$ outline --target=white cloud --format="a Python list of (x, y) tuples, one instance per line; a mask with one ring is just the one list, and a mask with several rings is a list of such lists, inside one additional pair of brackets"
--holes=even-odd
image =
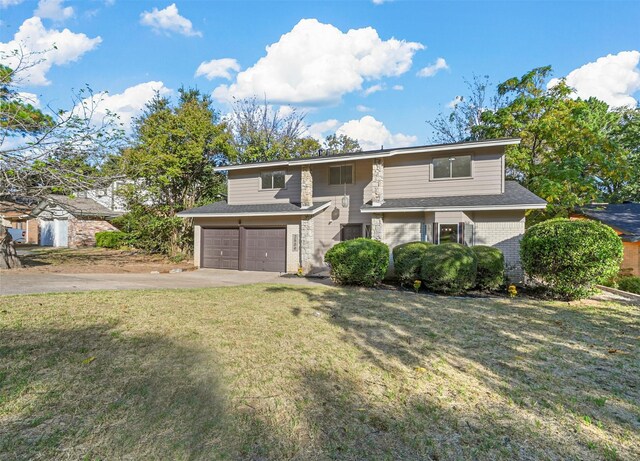
[(240, 70), (240, 66), (236, 59), (228, 58), (224, 58), (222, 59), (216, 59), (209, 61), (202, 62), (196, 70), (195, 77), (205, 76), (208, 80), (212, 80), (215, 78), (224, 78), (231, 81), (232, 76), (230, 71), (238, 72)]
[(373, 111), (373, 109), (367, 106), (363, 105), (357, 105), (356, 108), (357, 111), (362, 112), (369, 112)]
[[(133, 119), (140, 114), (145, 107), (148, 101), (152, 99), (157, 91), (161, 95), (167, 95), (172, 92), (169, 88), (165, 87), (162, 81), (148, 81), (150, 82), (141, 83), (126, 89), (121, 93), (111, 95), (106, 92), (97, 93), (93, 95), (93, 100), (96, 105), (96, 110), (94, 114), (94, 120), (98, 122), (105, 117), (108, 111), (118, 114), (125, 130), (130, 131)], [(91, 104), (91, 98), (88, 98), (83, 101), (84, 104)]]
[(376, 84), (367, 88), (363, 91), (364, 96), (368, 96), (372, 94), (381, 91), (385, 90), (385, 86), (381, 84)]
[(40, 107), (40, 101), (37, 95), (33, 93), (27, 92), (18, 92), (17, 95), (18, 97), (23, 103), (30, 104), (35, 107)]
[(67, 29), (60, 30), (52, 29), (46, 29), (39, 17), (33, 17), (24, 21), (14, 36), (13, 40), (5, 43), (0, 42), (0, 54), (4, 54), (3, 59), (8, 66), (15, 67), (20, 57), (14, 53), (20, 49), (23, 55), (33, 60), (33, 66), (29, 68), (26, 76), (19, 84), (46, 85), (51, 84), (46, 77), (47, 72), (55, 65), (64, 65), (79, 60), (85, 53), (94, 49), (102, 42), (101, 37), (90, 38), (82, 33), (74, 33)]
[(423, 68), (416, 73), (420, 77), (431, 77), (437, 74), (441, 70), (450, 69), (444, 58), (437, 58), (435, 63)]
[[(575, 96), (585, 99), (595, 97), (614, 107), (620, 107), (624, 106), (635, 107), (638, 101), (631, 95), (640, 90), (640, 51), (634, 50), (621, 52), (615, 55), (611, 54), (599, 58), (594, 62), (588, 63), (569, 73), (566, 78), (566, 84), (575, 89)], [(551, 79), (548, 84), (548, 88), (555, 86), (560, 79)]]
[(384, 3), (392, 1), (393, 0), (372, 0), (372, 3), (376, 5), (382, 5)]
[(305, 135), (310, 136), (320, 141), (323, 141), (325, 137), (333, 132), (340, 123), (337, 119), (330, 119), (325, 121), (314, 123), (309, 126)]
[(172, 32), (178, 33), (187, 36), (202, 36), (201, 32), (194, 29), (191, 21), (180, 15), (175, 3), (174, 3), (159, 11), (155, 6), (150, 12), (144, 11), (140, 16), (140, 23), (144, 25), (149, 26), (157, 33), (164, 32), (168, 34)]
[(18, 5), (19, 4), (23, 2), (25, 0), (0, 0), (0, 8), (7, 8), (10, 6)]
[(302, 19), (291, 31), (281, 36), (279, 41), (266, 47), (266, 54), (252, 66), (237, 74), (234, 84), (217, 86), (213, 93), (214, 97), (221, 102), (229, 102), (233, 96), (241, 98), (266, 95), (271, 102), (281, 104), (316, 105), (338, 103), (344, 94), (361, 90), (364, 82), (403, 74), (410, 69), (415, 52), (424, 48), (423, 44), (394, 39), (382, 40), (374, 28), (351, 29), (345, 33), (330, 24), (324, 24), (315, 19)]
[(405, 147), (416, 143), (418, 137), (401, 133), (392, 134), (380, 121), (369, 115), (367, 115), (358, 120), (352, 120), (345, 123), (336, 130), (336, 134), (340, 135), (344, 134), (358, 141), (363, 150), (372, 150), (379, 149), (382, 145), (386, 148), (397, 147)]
[(396, 91), (400, 91), (404, 90), (404, 86), (402, 85), (395, 85), (391, 88)]
[(64, 0), (40, 0), (38, 4), (37, 8), (34, 12), (35, 16), (42, 18), (50, 19), (56, 21), (63, 21), (73, 16), (74, 14), (74, 10), (71, 6), (65, 7), (62, 4)]
[(459, 104), (463, 101), (463, 97), (461, 96), (455, 96), (453, 100), (451, 100), (446, 106), (453, 110)]

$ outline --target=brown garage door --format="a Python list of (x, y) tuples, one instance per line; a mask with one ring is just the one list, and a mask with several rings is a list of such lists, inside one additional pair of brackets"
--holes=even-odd
[(202, 229), (201, 240), (202, 238), (202, 256), (201, 267), (206, 268), (229, 269), (238, 269), (239, 239), (239, 229)]
[(247, 228), (245, 232), (244, 261), (243, 270), (258, 271), (286, 272), (286, 229), (253, 229)]

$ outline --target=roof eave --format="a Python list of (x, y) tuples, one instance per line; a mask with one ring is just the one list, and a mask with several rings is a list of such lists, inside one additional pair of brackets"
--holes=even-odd
[(213, 168), (217, 172), (269, 167), (288, 166), (345, 162), (356, 160), (361, 160), (391, 157), (397, 155), (404, 155), (416, 153), (421, 153), (442, 152), (483, 147), (517, 145), (522, 141), (518, 138), (501, 139), (462, 143), (415, 147), (416, 148), (399, 148), (394, 150), (365, 153), (354, 153), (353, 155), (343, 156), (311, 157), (313, 158), (287, 160), (278, 162), (272, 162), (254, 163), (222, 166)]
[(378, 207), (368, 207), (359, 209), (363, 213), (389, 213), (412, 212), (452, 211), (489, 211), (512, 210), (545, 209), (547, 205), (545, 204), (524, 204), (520, 205), (492, 205), (470, 206), (453, 206), (431, 207), (402, 207), (386, 208), (382, 206)]
[(327, 208), (330, 206), (331, 202), (328, 202), (316, 208), (309, 208), (292, 211), (270, 212), (249, 212), (227, 213), (218, 213), (214, 212), (206, 213), (189, 213), (181, 212), (177, 214), (178, 217), (187, 218), (224, 218), (247, 217), (259, 217), (282, 216), (295, 216), (314, 215)]

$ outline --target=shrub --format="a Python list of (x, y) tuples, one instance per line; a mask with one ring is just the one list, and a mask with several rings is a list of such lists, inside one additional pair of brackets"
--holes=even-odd
[(393, 248), (394, 273), (397, 278), (402, 284), (407, 283), (411, 283), (420, 277), (421, 262), (425, 251), (432, 244), (425, 242), (416, 241), (399, 245)]
[(476, 287), (482, 290), (497, 290), (504, 284), (505, 272), (504, 256), (501, 250), (493, 247), (479, 245), (470, 247), (475, 254), (477, 261)]
[(119, 231), (105, 231), (101, 232), (97, 232), (95, 235), (96, 241), (96, 247), (109, 248), (119, 248), (125, 244), (127, 236), (127, 234), (123, 232)]
[(640, 294), (640, 277), (636, 276), (625, 276), (618, 279), (617, 284), (619, 289), (631, 293)]
[(331, 277), (336, 283), (369, 286), (373, 286), (381, 282), (385, 275), (389, 264), (389, 250), (387, 245), (379, 241), (365, 238), (359, 238), (338, 243), (326, 252), (324, 260), (331, 266)]
[(597, 221), (585, 220), (572, 220), (559, 218), (536, 224), (527, 230), (521, 242), (521, 260), (526, 273), (544, 286), (555, 296), (568, 300), (586, 297), (594, 292), (594, 285), (604, 282), (617, 273), (623, 252), (622, 242), (613, 229)]
[(474, 287), (476, 283), (477, 261), (474, 251), (469, 247), (454, 243), (429, 246), (425, 251), (421, 266), (421, 276), (427, 288), (434, 291), (453, 294), (461, 293)]

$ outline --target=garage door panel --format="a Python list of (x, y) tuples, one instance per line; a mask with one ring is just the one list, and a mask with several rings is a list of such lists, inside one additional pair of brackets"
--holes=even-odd
[(201, 266), (205, 268), (232, 269), (238, 269), (239, 245), (239, 229), (202, 229), (202, 261)]
[(246, 242), (244, 260), (244, 270), (283, 272), (286, 271), (286, 229), (245, 229)]

